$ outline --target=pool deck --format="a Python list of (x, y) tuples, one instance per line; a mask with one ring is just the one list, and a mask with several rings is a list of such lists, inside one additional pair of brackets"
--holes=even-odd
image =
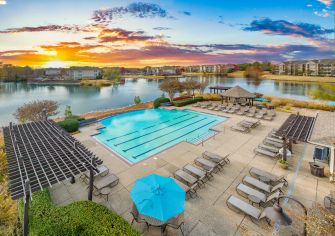
[[(314, 146), (310, 144), (299, 143), (293, 145), (293, 156), (289, 160), (289, 170), (283, 170), (277, 165), (276, 160), (264, 156), (256, 155), (253, 150), (267, 135), (274, 128), (278, 128), (290, 114), (278, 111), (274, 121), (261, 121), (261, 125), (247, 134), (232, 131), (229, 127), (245, 119), (253, 119), (231, 114), (227, 114), (188, 106), (183, 108), (215, 114), (219, 114), (231, 118), (226, 121), (214, 127), (221, 132), (214, 137), (197, 146), (184, 142), (180, 143), (141, 162), (131, 166), (116, 156), (90, 136), (96, 132), (97, 125), (91, 125), (81, 129), (81, 133), (73, 135), (78, 139), (99, 157), (110, 170), (120, 178), (119, 184), (114, 187), (108, 202), (102, 197), (94, 197), (94, 201), (101, 203), (116, 212), (127, 220), (131, 221), (130, 213), (132, 202), (129, 194), (136, 179), (154, 173), (166, 176), (172, 176), (175, 171), (188, 163), (194, 163), (194, 159), (206, 150), (223, 155), (230, 153), (231, 164), (226, 166), (222, 172), (214, 175), (214, 179), (206, 183), (204, 187), (198, 190), (199, 197), (186, 201), (184, 234), (197, 236), (202, 235), (271, 235), (273, 230), (262, 223), (258, 225), (252, 222), (249, 217), (231, 210), (226, 205), (227, 198), (232, 194), (243, 199), (237, 193), (235, 189), (244, 176), (248, 174), (249, 169), (254, 166), (271, 172), (278, 175), (287, 173), (289, 184), (286, 193), (290, 194), (309, 207), (314, 202), (323, 203), (324, 196), (328, 195), (330, 189), (335, 189), (334, 184), (329, 183), (328, 178), (318, 178), (310, 174), (308, 162), (312, 160)], [(86, 185), (78, 179), (74, 185), (67, 182), (57, 185), (50, 189), (52, 198), (55, 204), (62, 206), (75, 201), (88, 199)], [(156, 228), (151, 227), (149, 231), (144, 231), (145, 235), (160, 235)], [(181, 235), (179, 230), (169, 229), (168, 235)], [(300, 110), (300, 114), (315, 115), (316, 111)], [(144, 225), (134, 223), (134, 227), (140, 231), (144, 230)]]

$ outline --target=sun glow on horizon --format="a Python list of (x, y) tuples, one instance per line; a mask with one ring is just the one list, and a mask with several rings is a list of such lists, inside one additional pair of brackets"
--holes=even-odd
[(56, 60), (51, 60), (53, 61), (49, 61), (44, 64), (43, 67), (48, 68), (64, 68), (69, 66), (69, 63), (65, 62), (66, 61)]

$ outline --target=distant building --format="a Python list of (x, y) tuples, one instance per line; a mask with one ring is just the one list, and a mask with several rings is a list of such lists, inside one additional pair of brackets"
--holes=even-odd
[(96, 79), (96, 77), (100, 74), (98, 73), (102, 73), (102, 69), (95, 67), (71, 67), (69, 70), (69, 77), (74, 80), (87, 79)]
[(283, 62), (276, 65), (275, 66), (273, 72), (274, 74), (289, 75), (295, 75), (316, 76), (335, 76), (335, 59), (320, 59), (318, 60), (309, 60), (293, 61)]

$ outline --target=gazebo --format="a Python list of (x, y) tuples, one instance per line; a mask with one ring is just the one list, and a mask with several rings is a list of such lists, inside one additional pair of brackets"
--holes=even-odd
[(253, 102), (256, 97), (256, 95), (255, 94), (248, 91), (244, 89), (239, 86), (234, 86), (236, 87), (231, 88), (220, 94), (222, 99), (222, 104), (225, 97), (226, 101), (229, 101), (227, 100), (233, 98), (236, 100), (244, 99), (248, 101), (253, 105)]

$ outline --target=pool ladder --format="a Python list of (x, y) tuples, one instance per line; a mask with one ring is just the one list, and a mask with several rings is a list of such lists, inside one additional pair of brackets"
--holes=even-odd
[(219, 133), (216, 131), (210, 130), (206, 133), (201, 135), (197, 135), (199, 136), (188, 140), (187, 138), (185, 141), (193, 144), (196, 145), (202, 144), (203, 147), (204, 141), (205, 141), (210, 138), (213, 137), (214, 140), (215, 138), (215, 136)]

